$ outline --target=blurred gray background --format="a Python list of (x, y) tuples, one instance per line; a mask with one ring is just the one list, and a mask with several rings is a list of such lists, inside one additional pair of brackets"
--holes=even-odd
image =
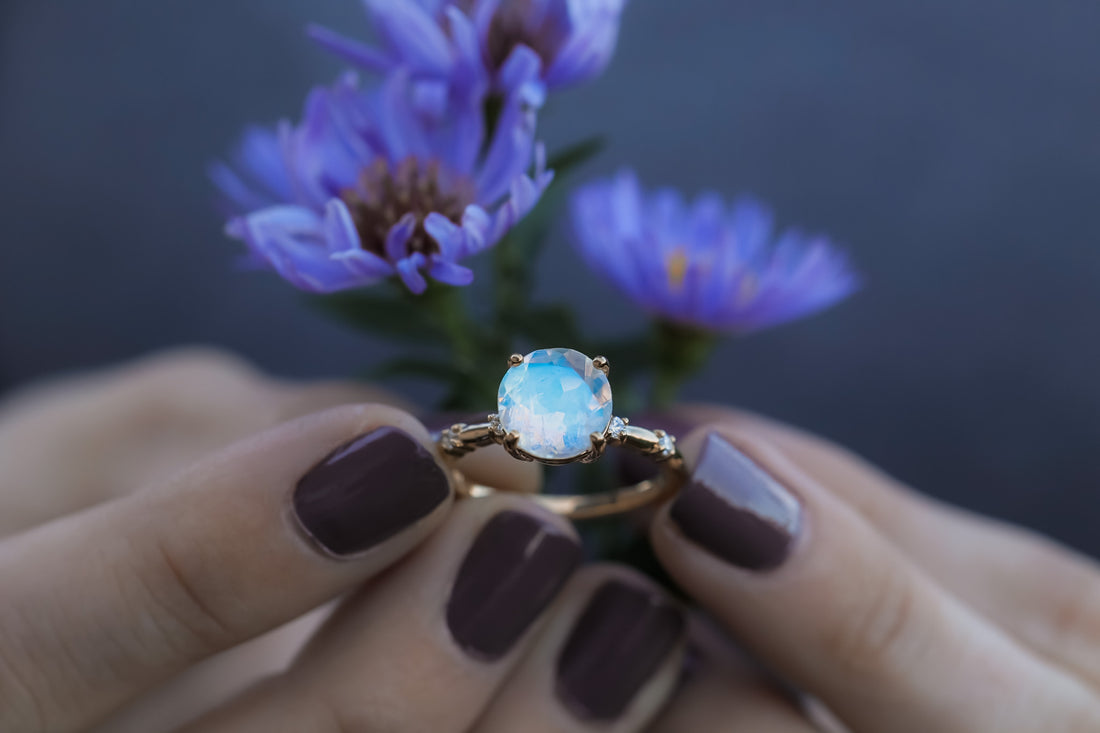
[[(690, 390), (689, 397), (740, 404), (810, 428), (851, 446), (903, 479), (937, 496), (1040, 529), (1100, 555), (1100, 338), (1100, 42), (1100, 5), (1093, 0), (928, 0), (920, 3), (814, 2), (807, 0), (632, 0), (613, 66), (596, 84), (564, 94), (541, 122), (550, 146), (605, 130), (613, 143), (584, 173), (589, 176), (633, 164), (648, 182), (760, 194), (775, 205), (783, 221), (830, 233), (851, 250), (869, 286), (851, 302), (814, 319), (728, 344)], [(296, 116), (308, 85), (332, 78), (338, 67), (304, 39), (301, 27), (311, 19), (365, 34), (367, 23), (356, 0), (248, 0), (132, 2), (121, 0), (4, 0), (0, 13), (0, 390), (51, 373), (93, 367), (180, 342), (208, 342), (238, 350), (270, 371), (293, 376), (338, 376), (380, 357), (386, 350), (304, 309), (298, 294), (273, 276), (234, 271), (235, 244), (223, 239), (203, 165), (230, 146), (244, 123)], [(594, 301), (597, 285), (561, 236), (543, 264), (542, 296)], [(627, 306), (615, 298), (614, 316), (631, 318)]]

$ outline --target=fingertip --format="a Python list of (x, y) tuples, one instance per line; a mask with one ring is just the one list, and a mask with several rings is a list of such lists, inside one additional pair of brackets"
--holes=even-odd
[(274, 382), (275, 399), (278, 404), (278, 414), (282, 420), (288, 420), (303, 415), (334, 407), (359, 404), (385, 405), (412, 413), (412, 405), (398, 396), (378, 387), (368, 384), (349, 381), (339, 381), (306, 382), (280, 381)]

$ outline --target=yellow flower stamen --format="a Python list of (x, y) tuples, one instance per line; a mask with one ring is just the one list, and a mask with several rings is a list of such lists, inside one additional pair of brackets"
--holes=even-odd
[(745, 306), (755, 299), (759, 291), (759, 281), (757, 276), (752, 273), (746, 273), (739, 282), (736, 297), (736, 303), (740, 306)]
[(686, 276), (688, 261), (686, 250), (684, 247), (677, 247), (669, 256), (666, 262), (666, 269), (670, 285), (673, 290), (679, 290), (683, 287)]

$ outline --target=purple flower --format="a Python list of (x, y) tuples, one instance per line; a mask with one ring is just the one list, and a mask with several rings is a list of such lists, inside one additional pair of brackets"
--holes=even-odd
[(540, 105), (546, 91), (580, 83), (601, 74), (614, 52), (624, 0), (454, 0), (363, 0), (379, 32), (381, 47), (368, 46), (321, 27), (311, 27), (310, 33), (318, 43), (351, 63), (373, 71), (388, 72), (397, 67), (407, 67), (417, 79), (446, 79), (451, 85), (470, 85), (489, 78), (496, 90), (508, 94), (519, 91), (529, 104)]
[(674, 189), (643, 192), (633, 171), (621, 171), (616, 177), (587, 184), (575, 192), (570, 206), (577, 247), (588, 263), (646, 311), (671, 322), (712, 331), (746, 332), (769, 327), (819, 311), (850, 295), (858, 286), (858, 279), (845, 256), (821, 236), (809, 236), (792, 229), (776, 234), (771, 212), (759, 202), (744, 197), (728, 208), (717, 194), (703, 194), (689, 205)]
[[(544, 169), (544, 152), (534, 141), (534, 114), (516, 95), (506, 100), (491, 140), (485, 141), (485, 122), (478, 92), (413, 83), (403, 70), (388, 76), (378, 88), (363, 91), (353, 74), (309, 94), (301, 124), (282, 123), (274, 130), (250, 128), (229, 164), (217, 163), (210, 172), (232, 216), (226, 227), (228, 235), (244, 241), (254, 262), (271, 268), (302, 290), (325, 293), (365, 286), (396, 274), (414, 294), (426, 290), (426, 276), (451, 285), (469, 285), (474, 274), (458, 261), (493, 245), (535, 205), (553, 176)], [(534, 162), (533, 178), (526, 174)]]

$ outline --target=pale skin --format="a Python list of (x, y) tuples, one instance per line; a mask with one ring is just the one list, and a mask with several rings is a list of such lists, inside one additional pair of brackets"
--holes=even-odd
[(430, 446), (428, 432), (385, 392), (353, 384), (292, 384), (266, 377), (230, 356), (187, 349), (118, 369), (32, 388), (0, 403), (0, 730), (9, 731), (422, 731), (610, 731), (791, 733), (848, 730), (858, 733), (1100, 731), (1100, 574), (1093, 562), (1038, 536), (931, 501), (829, 443), (765, 419), (719, 407), (685, 407), (681, 416), (702, 427), (680, 441), (690, 468), (706, 435), (715, 430), (799, 498), (807, 528), (784, 563), (767, 572), (742, 571), (687, 540), (660, 507), (649, 530), (658, 557), (689, 596), (686, 639), (670, 650), (616, 721), (596, 724), (577, 718), (555, 695), (554, 670), (560, 648), (594, 588), (610, 576), (649, 589), (651, 582), (624, 567), (602, 564), (581, 567), (506, 655), (490, 663), (464, 655), (449, 634), (442, 615), (457, 564), (483, 524), (503, 509), (529, 513), (569, 534), (574, 530), (521, 496), (537, 489), (537, 472), (497, 450), (479, 451), (461, 465), (480, 481), (514, 489), (518, 495), (445, 502), (425, 518), (359, 557), (338, 561), (317, 552), (287, 518), (287, 498), (299, 477), (334, 448), (373, 427), (396, 426)]

